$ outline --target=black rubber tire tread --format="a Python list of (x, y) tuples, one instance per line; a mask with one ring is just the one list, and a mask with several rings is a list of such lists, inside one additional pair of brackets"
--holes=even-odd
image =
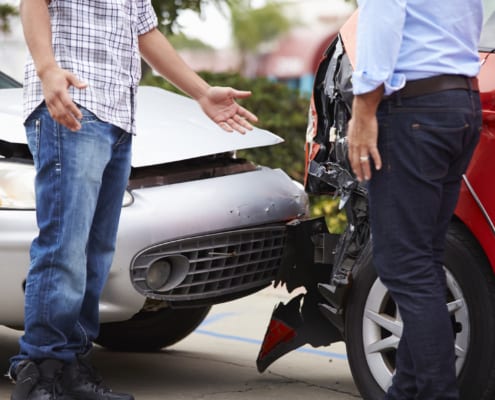
[(344, 333), (348, 360), (352, 375), (355, 383), (363, 399), (368, 400), (383, 400), (384, 393), (371, 374), (366, 359), (363, 345), (362, 334), (362, 327), (365, 304), (369, 292), (377, 277), (376, 273), (372, 265), (372, 257), (371, 248), (369, 245), (359, 259), (360, 263), (353, 280), (351, 290), (348, 297), (345, 313), (345, 329)]
[(179, 309), (166, 308), (158, 311), (148, 312), (141, 312), (137, 314), (129, 320), (118, 322), (104, 323), (100, 325), (100, 333), (95, 342), (100, 345), (108, 349), (119, 351), (134, 352), (148, 352), (157, 351), (162, 348), (170, 346), (178, 342), (186, 337), (196, 329), (206, 317), (211, 307), (203, 307)]
[[(463, 369), (459, 377), (461, 400), (471, 400), (475, 399), (486, 400), (493, 400), (495, 396), (495, 274), (481, 247), (468, 229), (460, 222), (452, 222), (446, 239), (452, 243), (453, 251), (446, 252), (446, 263), (457, 262), (462, 253), (467, 254), (472, 257), (473, 263), (463, 269), (466, 273), (472, 289), (471, 295), (476, 295), (479, 300), (473, 309), (469, 309), (471, 326), (473, 326), (473, 320), (483, 319), (484, 326), (480, 326), (475, 332), (471, 328), (471, 335), (470, 346), (474, 346), (474, 351), (470, 351)], [(469, 279), (473, 264), (477, 265), (476, 272), (476, 281)], [(467, 297), (463, 287), (464, 296)]]
[[(461, 400), (493, 400), (495, 391), (495, 275), (483, 251), (475, 239), (462, 223), (457, 221), (451, 223), (447, 237), (446, 247), (445, 264), (460, 286), (469, 311), (471, 335), (468, 352), (463, 368), (458, 377), (461, 396)], [(346, 307), (345, 335), (349, 365), (357, 387), (365, 400), (383, 400), (384, 393), (372, 376), (367, 365), (362, 342), (362, 329), (364, 306), (370, 289), (377, 277), (372, 264), (371, 250), (361, 257), (362, 264), (356, 274)]]

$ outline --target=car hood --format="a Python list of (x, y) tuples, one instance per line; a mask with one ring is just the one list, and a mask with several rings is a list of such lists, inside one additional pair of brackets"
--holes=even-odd
[[(276, 144), (283, 141), (280, 137), (268, 131), (256, 128), (244, 134), (225, 132), (208, 118), (194, 100), (156, 87), (141, 86), (138, 91), (137, 134), (133, 139), (133, 148), (132, 163), (133, 167), (139, 167), (153, 165), (201, 157), (221, 153)], [(25, 133), (22, 122), (22, 89), (1, 89), (0, 94), (0, 140), (16, 143), (26, 143)]]

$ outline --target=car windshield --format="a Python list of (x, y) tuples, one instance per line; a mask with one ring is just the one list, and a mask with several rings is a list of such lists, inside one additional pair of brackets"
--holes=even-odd
[(0, 89), (13, 88), (17, 88), (22, 87), (21, 83), (20, 83), (7, 75), (0, 71)]
[(484, 0), (484, 24), (479, 47), (483, 51), (493, 51), (495, 48), (495, 1), (491, 0)]

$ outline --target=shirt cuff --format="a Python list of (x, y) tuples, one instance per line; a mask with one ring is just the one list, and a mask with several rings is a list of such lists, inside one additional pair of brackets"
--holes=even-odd
[(144, 2), (144, 5), (140, 3), (141, 7), (138, 10), (138, 19), (137, 34), (140, 35), (144, 34), (150, 31), (158, 26), (158, 19), (153, 9), (150, 1), (146, 1), (148, 2)]
[(372, 91), (383, 84), (384, 86), (384, 94), (388, 95), (404, 87), (406, 82), (405, 74), (395, 73), (389, 78), (384, 74), (376, 74), (372, 76), (365, 71), (355, 71), (352, 76), (353, 90), (353, 94), (356, 95), (364, 94)]

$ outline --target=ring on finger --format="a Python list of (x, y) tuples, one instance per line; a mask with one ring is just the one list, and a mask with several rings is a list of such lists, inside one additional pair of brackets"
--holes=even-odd
[(365, 162), (369, 160), (369, 156), (360, 156), (359, 158), (360, 162)]

